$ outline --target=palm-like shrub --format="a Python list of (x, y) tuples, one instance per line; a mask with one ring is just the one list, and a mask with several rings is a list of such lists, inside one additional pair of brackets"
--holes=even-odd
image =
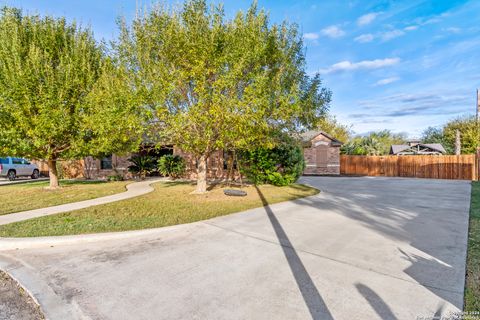
[(176, 179), (180, 177), (185, 173), (186, 165), (184, 160), (181, 156), (175, 155), (165, 155), (160, 158), (158, 162), (158, 170), (162, 175), (172, 177), (170, 178)]
[(153, 158), (149, 156), (145, 156), (137, 155), (127, 159), (133, 164), (129, 166), (128, 167), (128, 171), (134, 174), (137, 174), (141, 179), (145, 179), (146, 176), (153, 171), (155, 171), (155, 162)]

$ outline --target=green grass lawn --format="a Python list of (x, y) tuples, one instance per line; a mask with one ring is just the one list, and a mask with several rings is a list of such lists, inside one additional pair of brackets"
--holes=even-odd
[(472, 182), (471, 204), (468, 241), (467, 264), (466, 284), (465, 293), (465, 305), (464, 307), (465, 311), (480, 311), (480, 182)]
[(34, 209), (74, 202), (95, 198), (122, 192), (126, 190), (125, 186), (128, 182), (123, 181), (115, 182), (89, 181), (85, 180), (65, 180), (60, 182), (61, 188), (54, 190), (47, 189), (49, 182), (45, 181), (33, 182), (22, 184), (6, 185), (0, 186), (0, 215)]
[[(0, 226), (0, 237), (25, 237), (65, 235), (131, 230), (159, 227), (192, 222), (263, 206), (262, 200), (254, 186), (243, 188), (249, 194), (245, 197), (230, 197), (223, 194), (223, 189), (220, 185), (203, 195), (194, 195), (190, 194), (196, 187), (189, 183), (165, 182), (154, 185), (155, 191), (146, 195), (135, 198), (56, 215), (48, 216)], [(270, 204), (317, 194), (319, 190), (302, 185), (296, 184), (286, 187), (277, 187), (269, 185), (258, 186), (269, 205)]]

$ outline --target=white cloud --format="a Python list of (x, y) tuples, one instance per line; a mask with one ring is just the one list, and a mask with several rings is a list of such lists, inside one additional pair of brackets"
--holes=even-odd
[(361, 43), (365, 43), (370, 42), (374, 40), (374, 35), (370, 34), (363, 34), (353, 39), (356, 41)]
[(380, 86), (389, 84), (397, 81), (401, 79), (398, 77), (391, 77), (389, 78), (381, 79), (375, 83), (375, 86)]
[(316, 33), (305, 33), (303, 36), (304, 39), (311, 40), (315, 40), (319, 38), (319, 35)]
[(417, 27), (419, 26), (413, 25), (411, 26), (405, 27), (404, 30), (407, 31), (413, 31), (419, 28)]
[(396, 29), (394, 30), (385, 32), (381, 34), (381, 38), (383, 41), (387, 41), (401, 36), (405, 34), (405, 32), (401, 30)]
[(344, 31), (340, 28), (338, 26), (334, 26), (332, 25), (321, 30), (321, 33), (325, 36), (332, 38), (337, 38), (341, 37), (345, 35), (345, 31)]
[(457, 27), (451, 27), (444, 29), (444, 30), (451, 33), (460, 33), (461, 31), (461, 29)]
[(370, 13), (362, 16), (357, 19), (357, 24), (360, 26), (368, 25), (369, 24), (375, 20), (375, 19), (378, 15), (378, 13)]
[(378, 69), (395, 65), (400, 62), (400, 58), (386, 58), (384, 59), (366, 60), (358, 62), (342, 61), (335, 64), (326, 69), (321, 70), (321, 72), (326, 74), (331, 73), (346, 71), (352, 71), (366, 69)]

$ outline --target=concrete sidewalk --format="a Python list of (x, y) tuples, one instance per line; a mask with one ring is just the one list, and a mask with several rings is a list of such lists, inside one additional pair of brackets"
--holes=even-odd
[(126, 187), (128, 191), (108, 196), (71, 203), (55, 206), (8, 214), (4, 215), (0, 215), (0, 225), (3, 225), (11, 223), (30, 219), (38, 217), (56, 214), (76, 210), (98, 205), (114, 202), (131, 198), (146, 194), (154, 190), (151, 184), (164, 180), (166, 178), (155, 178), (129, 184)]
[(29, 183), (43, 181), (47, 181), (50, 179), (48, 178), (43, 177), (36, 179), (32, 179), (28, 177), (29, 178), (17, 178), (16, 180), (12, 181), (9, 180), (5, 178), (0, 178), (0, 186), (6, 186), (10, 185), (19, 184)]
[(28, 249), (0, 251), (0, 268), (7, 271), (22, 283), (38, 299), (49, 319), (318, 319), (411, 319), (446, 316), (461, 311), (463, 298), (470, 190), (469, 182), (412, 179), (307, 177), (302, 181), (321, 189), (320, 195), (264, 207), (201, 222), (143, 231), (134, 237), (114, 238), (87, 235), (82, 238), (98, 237), (96, 242), (61, 242), (61, 237), (52, 238), (52, 244), (45, 239), (44, 246)]

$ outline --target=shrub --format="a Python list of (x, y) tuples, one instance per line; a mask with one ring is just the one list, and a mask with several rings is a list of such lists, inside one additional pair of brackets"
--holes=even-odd
[(116, 175), (111, 175), (107, 176), (107, 181), (122, 181), (124, 180), (123, 176), (119, 174), (114, 174)]
[(163, 176), (168, 176), (174, 179), (181, 177), (185, 172), (186, 167), (184, 159), (180, 156), (176, 155), (166, 155), (161, 157), (158, 161), (158, 170)]
[(256, 184), (266, 183), (278, 186), (285, 186), (294, 183), (303, 173), (305, 166), (303, 155), (303, 151), (301, 147), (293, 141), (285, 141), (277, 147), (272, 149), (260, 148), (253, 151), (242, 152), (240, 157), (241, 167), (241, 172), (252, 182)]
[(145, 156), (137, 155), (127, 159), (134, 164), (128, 166), (128, 171), (132, 173), (137, 174), (143, 179), (147, 176), (146, 175), (156, 170), (154, 158), (150, 156)]

